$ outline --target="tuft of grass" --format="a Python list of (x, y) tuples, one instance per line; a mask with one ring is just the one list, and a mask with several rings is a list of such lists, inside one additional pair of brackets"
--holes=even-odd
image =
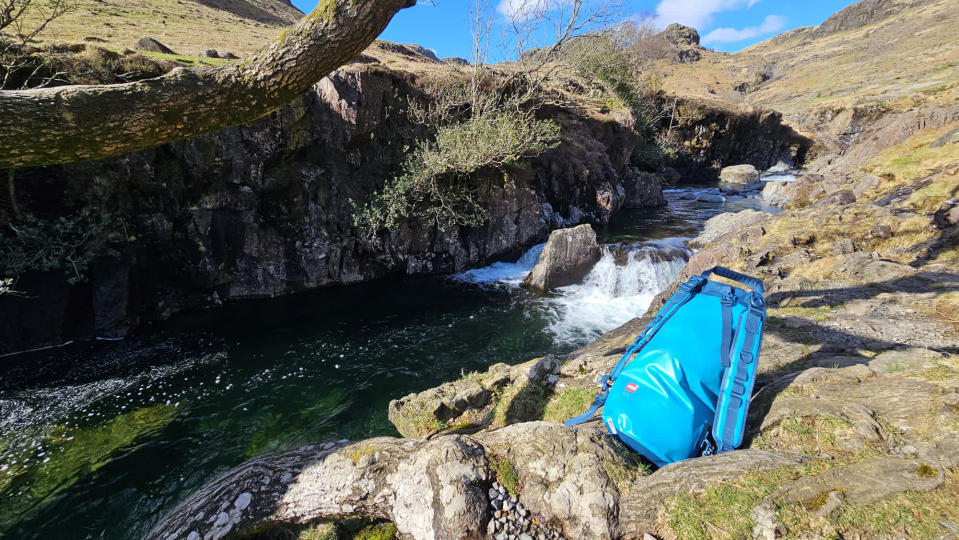
[(194, 56), (179, 54), (173, 54), (144, 51), (141, 54), (155, 59), (172, 61), (189, 66), (202, 65), (214, 67), (221, 66), (233, 61), (221, 58), (211, 58)]
[(507, 491), (512, 496), (518, 496), (520, 487), (519, 476), (514, 464), (506, 458), (494, 456), (490, 460), (490, 464), (493, 470), (496, 479)]
[(524, 381), (518, 383), (514, 383), (503, 389), (498, 398), (494, 410), (492, 426), (500, 427), (519, 422), (537, 420), (543, 418), (550, 394), (549, 390), (537, 384)]
[(617, 439), (613, 439), (611, 444), (615, 453), (615, 458), (604, 459), (602, 465), (609, 478), (617, 487), (621, 493), (628, 492), (633, 482), (641, 477), (649, 475), (652, 471), (652, 466), (637, 453), (628, 448)]
[(780, 470), (746, 474), (737, 480), (712, 486), (701, 492), (687, 493), (680, 493), (669, 498), (665, 504), (671, 530), (676, 537), (691, 540), (705, 540), (715, 538), (751, 538), (754, 524), (750, 514), (752, 509), (782, 484), (800, 475), (800, 469), (789, 468)]
[(777, 315), (798, 317), (810, 319), (817, 322), (823, 322), (829, 320), (834, 312), (835, 308), (831, 306), (818, 306), (816, 307), (788, 307), (771, 309), (769, 310)]
[(392, 540), (398, 537), (398, 531), (396, 525), (390, 522), (384, 522), (367, 526), (360, 530), (353, 538), (353, 540)]
[(798, 536), (802, 531), (821, 530), (823, 536), (835, 538), (908, 538), (927, 539), (940, 538), (949, 533), (943, 522), (959, 523), (959, 507), (954, 502), (959, 499), (959, 475), (954, 471), (946, 471), (946, 483), (942, 487), (926, 492), (905, 492), (872, 504), (843, 504), (833, 515), (826, 517), (813, 515), (818, 508), (813, 503), (818, 502), (818, 497), (804, 503), (782, 505), (777, 510), (777, 516), (786, 530), (786, 537)]
[(784, 449), (796, 451), (813, 456), (826, 455), (831, 457), (844, 456), (859, 458), (881, 454), (878, 449), (868, 446), (853, 452), (840, 447), (837, 441), (846, 434), (853, 431), (853, 425), (844, 419), (821, 416), (805, 416), (801, 417), (786, 418), (777, 425), (765, 430), (756, 437), (751, 446), (764, 449)]
[(369, 444), (362, 443), (350, 447), (346, 454), (356, 466), (363, 457), (373, 455), (375, 451), (374, 447)]
[(542, 418), (544, 421), (551, 422), (561, 423), (574, 416), (581, 414), (589, 407), (596, 395), (596, 391), (591, 388), (569, 388), (553, 395), (546, 404), (545, 410)]
[(959, 330), (959, 292), (950, 292), (938, 296), (935, 301), (934, 306), (935, 314), (943, 320), (953, 325), (954, 329)]
[(918, 466), (916, 473), (918, 477), (925, 478), (935, 478), (938, 474), (938, 470), (935, 468), (925, 463), (923, 463)]
[(300, 532), (296, 538), (296, 540), (338, 540), (337, 528), (335, 524), (327, 523), (313, 524)]

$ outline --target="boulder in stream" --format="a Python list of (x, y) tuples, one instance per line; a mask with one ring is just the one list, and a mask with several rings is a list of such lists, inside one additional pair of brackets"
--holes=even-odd
[(733, 184), (746, 184), (758, 182), (760, 178), (759, 172), (754, 165), (747, 164), (724, 167), (720, 173), (720, 179), (722, 183)]
[(551, 233), (538, 262), (524, 282), (527, 286), (541, 291), (573, 284), (582, 279), (600, 258), (601, 254), (595, 232), (588, 223), (572, 228), (556, 230)]

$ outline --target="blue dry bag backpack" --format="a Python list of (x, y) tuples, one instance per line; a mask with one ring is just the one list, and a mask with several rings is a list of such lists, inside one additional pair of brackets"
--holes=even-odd
[[(601, 392), (587, 412), (566, 422), (570, 427), (587, 421), (603, 406), (602, 419), (610, 433), (658, 466), (690, 458), (734, 449), (741, 444), (756, 372), (766, 311), (762, 282), (758, 279), (718, 266), (686, 281), (656, 315), (628, 349), (610, 374), (600, 381)], [(707, 279), (712, 273), (749, 286), (752, 292)]]

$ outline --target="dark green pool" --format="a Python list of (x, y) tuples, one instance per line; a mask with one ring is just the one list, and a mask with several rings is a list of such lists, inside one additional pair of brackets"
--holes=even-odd
[[(499, 362), (518, 363), (546, 353), (568, 351), (605, 328), (577, 328), (574, 313), (580, 297), (602, 302), (604, 282), (597, 276), (588, 295), (575, 287), (552, 298), (537, 298), (514, 286), (433, 277), (400, 279), (319, 291), (280, 299), (232, 304), (219, 310), (185, 316), (124, 341), (93, 343), (0, 359), (0, 536), (20, 539), (139, 538), (167, 509), (213, 476), (252, 456), (320, 441), (397, 434), (386, 416), (388, 401)], [(695, 234), (704, 219), (730, 206), (683, 201), (679, 192), (670, 194), (671, 208), (660, 212), (623, 212), (600, 236), (607, 241), (634, 242)], [(648, 290), (652, 285), (615, 276), (607, 294), (622, 309), (637, 309), (636, 304), (622, 301), (619, 281)], [(681, 263), (655, 271), (677, 273)]]

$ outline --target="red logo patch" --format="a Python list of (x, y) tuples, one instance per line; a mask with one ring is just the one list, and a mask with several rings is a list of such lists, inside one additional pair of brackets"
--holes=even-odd
[(635, 383), (630, 383), (626, 385), (625, 389), (630, 392), (634, 392), (638, 389), (638, 385)]

